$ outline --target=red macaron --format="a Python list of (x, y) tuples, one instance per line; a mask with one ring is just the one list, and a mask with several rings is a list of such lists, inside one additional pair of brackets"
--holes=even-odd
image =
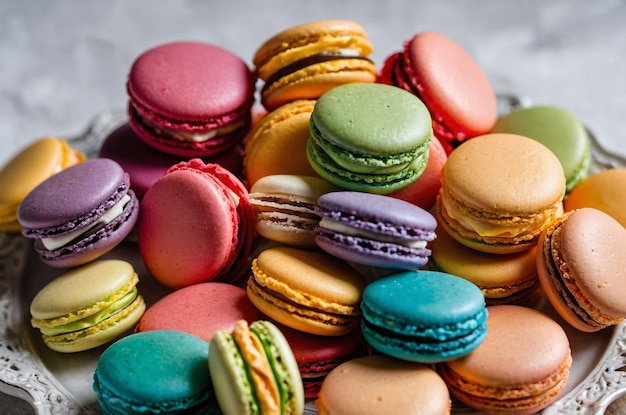
[(251, 121), (251, 108), (254, 101), (255, 79), (246, 63), (240, 57), (227, 50), (207, 43), (187, 41), (162, 44), (146, 51), (135, 60), (128, 75), (127, 85), (130, 124), (140, 138), (153, 147), (166, 153), (186, 157), (201, 157), (217, 154), (236, 144), (240, 143), (249, 129)]
[(472, 56), (453, 40), (436, 32), (427, 31), (419, 33), (406, 42), (402, 51), (391, 54), (385, 61), (378, 78), (378, 82), (397, 86), (412, 92), (420, 98), (428, 108), (433, 119), (433, 128), (435, 136), (440, 140), (448, 154), (457, 146), (469, 138), (487, 133), (491, 130), (497, 119), (497, 101), (495, 93), (486, 75)]

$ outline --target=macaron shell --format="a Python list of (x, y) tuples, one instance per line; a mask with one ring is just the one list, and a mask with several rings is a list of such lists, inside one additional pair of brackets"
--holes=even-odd
[(493, 133), (508, 133), (522, 135), (534, 139), (548, 147), (557, 157), (562, 165), (566, 179), (568, 192), (582, 179), (586, 176), (590, 163), (591, 157), (590, 140), (584, 125), (575, 115), (564, 109), (552, 106), (535, 106), (514, 111), (498, 119), (491, 131)]
[(212, 394), (207, 358), (208, 346), (206, 342), (190, 334), (173, 331), (152, 331), (150, 332), (133, 334), (116, 342), (104, 351), (99, 359), (94, 378), (94, 389), (98, 396), (99, 401), (104, 408), (112, 408), (142, 412), (147, 411), (155, 412), (185, 410), (208, 400)]
[(22, 228), (17, 219), (18, 206), (29, 192), (42, 182), (51, 176), (66, 168), (86, 160), (85, 154), (70, 147), (66, 141), (52, 137), (44, 137), (34, 142), (17, 153), (0, 171), (0, 229), (9, 232), (17, 232)]
[[(18, 219), (24, 228), (38, 230), (58, 227), (77, 220), (91, 213), (118, 191), (121, 185), (128, 182), (128, 177), (120, 165), (112, 160), (100, 158), (89, 160), (66, 169), (52, 176), (40, 184), (27, 195), (21, 204), (18, 213)], [(89, 222), (94, 220), (101, 215), (95, 215)]]
[(477, 208), (497, 212), (532, 214), (546, 209), (563, 197), (565, 190), (565, 179), (561, 165), (555, 155), (545, 146), (529, 138), (513, 134), (487, 134), (473, 139), (457, 149), (449, 157), (444, 167), (442, 180), (466, 203)]
[[(309, 119), (316, 101), (308, 100), (299, 100), (284, 105), (263, 116), (253, 128), (245, 139), (244, 154), (244, 175), (248, 187), (252, 186), (262, 177), (277, 174), (289, 174), (319, 177), (308, 161), (306, 153), (306, 144), (309, 137)], [(284, 156), (289, 153), (289, 157)]]
[(490, 82), (475, 60), (457, 43), (451, 39), (436, 32), (423, 32), (416, 35), (406, 46), (405, 55), (409, 62), (406, 69), (415, 87), (421, 91), (420, 95), (433, 115), (433, 122), (443, 124), (455, 139), (460, 140), (489, 132), (497, 119), (497, 101)]
[(392, 414), (415, 415), (432, 414), (442, 415), (450, 413), (450, 398), (446, 385), (438, 374), (427, 365), (407, 362), (381, 355), (357, 358), (344, 363), (335, 369), (326, 377), (318, 398), (315, 403), (321, 415), (333, 414), (338, 415), (358, 414), (362, 415), (377, 414)]
[(154, 47), (141, 54), (132, 65), (128, 77), (127, 88), (131, 101), (140, 104), (143, 109), (142, 115), (161, 127), (193, 129), (195, 124), (223, 125), (239, 117), (251, 108), (254, 85), (249, 68), (243, 60), (233, 53), (220, 47), (200, 42), (173, 42)]
[(200, 171), (187, 170), (183, 169), (170, 172), (155, 182), (143, 198), (141, 205), (141, 213), (138, 223), (138, 244), (141, 255), (150, 273), (162, 284), (174, 289), (197, 283), (209, 281), (226, 271), (225, 267), (230, 264), (237, 245), (239, 220), (235, 205), (227, 188), (218, 180)]
[(567, 336), (562, 327), (548, 316), (531, 308), (509, 305), (489, 307), (487, 336), (484, 342), (470, 354), (461, 358), (444, 363), (440, 372), (450, 387), (451, 393), (472, 408), (482, 410), (507, 410), (513, 413), (535, 413), (553, 402), (566, 384), (571, 363), (571, 353)]
[(209, 342), (217, 330), (224, 329), (232, 331), (236, 320), (243, 319), (250, 323), (261, 318), (262, 314), (251, 304), (244, 289), (238, 286), (217, 282), (207, 282), (185, 287), (166, 295), (150, 306), (137, 325), (134, 331), (139, 332), (158, 330), (175, 330), (189, 333)]
[(571, 211), (585, 207), (598, 209), (608, 214), (618, 221), (622, 226), (626, 227), (626, 197), (626, 168), (616, 168), (597, 172), (578, 183), (572, 190), (564, 201), (564, 205), (565, 211)]

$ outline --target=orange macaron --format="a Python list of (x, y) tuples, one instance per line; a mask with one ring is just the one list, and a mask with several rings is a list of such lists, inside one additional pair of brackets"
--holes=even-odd
[(556, 156), (546, 146), (526, 137), (512, 134), (487, 134), (469, 140), (450, 154), (442, 170), (442, 188), (436, 203), (436, 215), (441, 228), (462, 244), (482, 252), (501, 253), (521, 252), (536, 245), (539, 235), (552, 220), (563, 212), (562, 201), (567, 187), (561, 164)]
[(566, 384), (572, 362), (571, 350), (568, 338), (562, 327), (546, 314), (531, 308), (512, 305), (488, 306), (489, 314), (487, 321), (487, 336), (484, 342), (473, 352), (461, 358), (443, 363), (437, 366), (438, 371), (447, 384), (451, 394), (460, 401), (471, 408), (489, 413), (534, 414), (551, 404), (558, 398)]

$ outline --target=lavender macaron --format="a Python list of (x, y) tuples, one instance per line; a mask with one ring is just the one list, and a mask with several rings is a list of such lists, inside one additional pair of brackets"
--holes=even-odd
[(388, 196), (354, 191), (341, 191), (324, 194), (317, 200), (316, 213), (322, 218), (315, 230), (316, 235), (315, 240), (318, 247), (332, 255), (354, 263), (380, 268), (393, 269), (412, 269), (421, 267), (427, 263), (431, 252), (427, 247), (428, 243), (436, 238), (436, 219), (427, 211), (411, 203)]
[(71, 167), (52, 176), (37, 186), (25, 197), (18, 210), (18, 220), (22, 226), (22, 232), (24, 236), (35, 240), (35, 249), (43, 262), (50, 266), (58, 268), (77, 266), (98, 258), (118, 245), (132, 230), (137, 220), (139, 208), (139, 203), (134, 193), (130, 188), (129, 176), (118, 163), (110, 159), (98, 158)]

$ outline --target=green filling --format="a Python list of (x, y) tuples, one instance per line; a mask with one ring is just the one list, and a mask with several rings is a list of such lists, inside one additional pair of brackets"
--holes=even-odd
[(138, 294), (137, 287), (132, 287), (134, 288), (121, 298), (102, 310), (83, 319), (59, 326), (48, 328), (41, 328), (40, 330), (43, 335), (48, 336), (55, 336), (60, 334), (73, 332), (85, 329), (94, 326), (131, 304), (136, 298)]
[[(231, 356), (237, 368), (239, 368), (239, 373), (243, 373), (245, 377), (239, 377), (237, 383), (243, 395), (242, 400), (247, 407), (246, 414), (260, 414), (260, 409), (258, 399), (253, 386), (253, 380), (247, 365), (236, 343), (231, 334), (225, 334), (222, 339), (228, 344), (223, 348), (227, 351), (233, 351)], [(237, 371), (234, 369), (235, 376), (236, 376)]]

